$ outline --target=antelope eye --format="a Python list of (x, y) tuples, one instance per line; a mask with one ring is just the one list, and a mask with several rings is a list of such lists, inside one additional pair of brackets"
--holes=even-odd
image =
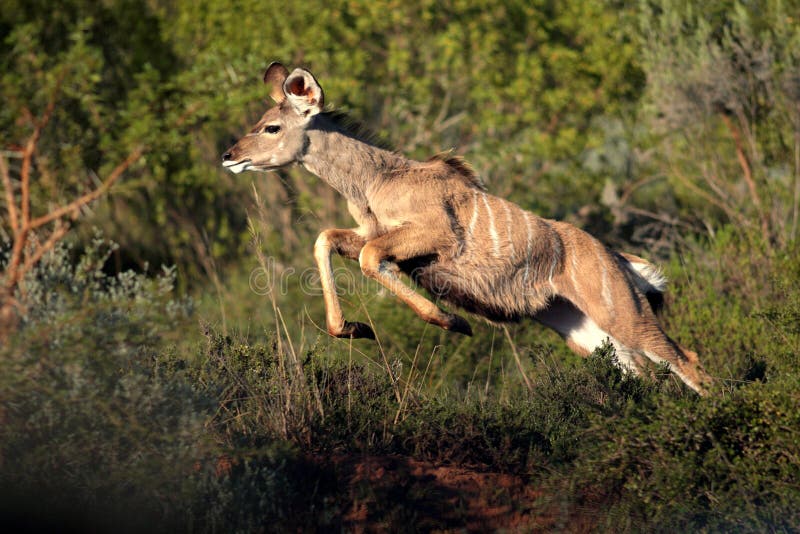
[(275, 134), (279, 132), (281, 128), (279, 125), (269, 125), (264, 128), (264, 132), (271, 134)]

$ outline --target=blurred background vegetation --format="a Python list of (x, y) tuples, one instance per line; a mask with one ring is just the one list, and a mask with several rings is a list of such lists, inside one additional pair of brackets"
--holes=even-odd
[[(308, 2), (177, 0), (0, 0), (0, 149), (13, 196), (22, 195), (22, 175), (29, 173), (31, 217), (39, 217), (95, 189), (128, 157), (132, 161), (107, 195), (70, 213), (72, 230), (12, 288), (20, 323), (0, 349), (0, 477), (10, 511), (23, 510), (39, 495), (82, 527), (113, 528), (124, 516), (133, 530), (157, 517), (169, 527), (226, 531), (327, 526), (352, 528), (344, 518), (355, 497), (343, 490), (340, 471), (321, 460), (332, 453), (399, 454), (436, 461), (465, 461), (516, 474), (551, 490), (546, 513), (563, 518), (595, 504), (594, 525), (638, 531), (690, 526), (710, 530), (790, 530), (800, 524), (798, 389), (800, 377), (800, 1), (788, 0), (691, 2), (684, 0), (615, 1), (350, 1)], [(376, 323), (380, 345), (329, 339), (320, 327), (324, 318), (310, 247), (321, 228), (352, 226), (342, 198), (301, 169), (233, 176), (220, 168), (220, 154), (270, 106), (260, 76), (273, 59), (312, 70), (326, 91), (326, 102), (353, 115), (399, 151), (419, 159), (450, 148), (472, 163), (491, 191), (543, 216), (569, 220), (612, 245), (660, 261), (671, 278), (665, 328), (685, 345), (695, 348), (719, 384), (715, 397), (698, 402), (671, 379), (642, 380), (616, 375), (606, 352), (579, 362), (552, 333), (529, 323), (500, 329), (477, 323), (473, 339), (455, 337), (424, 324), (344, 262), (338, 262), (348, 317)], [(393, 506), (358, 489), (384, 525), (413, 520), (415, 497), (408, 492)], [(7, 275), (15, 236), (7, 200), (0, 217), (0, 259)], [(29, 170), (24, 150), (46, 116)], [(106, 520), (72, 516), (73, 503), (88, 507)]]

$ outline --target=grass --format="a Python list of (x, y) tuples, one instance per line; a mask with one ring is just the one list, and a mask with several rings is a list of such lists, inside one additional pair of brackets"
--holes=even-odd
[[(231, 279), (226, 300), (194, 305), (170, 291), (175, 274), (167, 270), (158, 279), (129, 273), (112, 277), (101, 270), (107, 247), (100, 240), (75, 264), (69, 250), (58, 250), (28, 282), (29, 315), (14, 342), (0, 350), (0, 485), (3, 489), (1, 516), (7, 525), (40, 529), (62, 524), (77, 530), (189, 530), (237, 532), (418, 526), (424, 529), (454, 529), (464, 525), (551, 530), (668, 531), (793, 531), (800, 523), (800, 468), (799, 417), (800, 293), (796, 256), (744, 258), (734, 240), (698, 246), (668, 267), (674, 283), (666, 315), (667, 329), (688, 345), (697, 347), (718, 384), (710, 398), (697, 398), (663, 368), (647, 379), (621, 373), (609, 346), (584, 359), (565, 356), (560, 341), (537, 328), (517, 327), (507, 336), (480, 325), (473, 339), (451, 337), (409, 319), (389, 298), (350, 306), (376, 325), (381, 344), (330, 340), (309, 326), (310, 317), (321, 316), (312, 297), (299, 298), (296, 287), (270, 298), (233, 294), (243, 283)], [(269, 310), (248, 329), (238, 330), (232, 301)], [(528, 379), (523, 381), (513, 355), (512, 341)], [(226, 326), (218, 319), (220, 304), (228, 308)], [(445, 484), (445, 469), (460, 483)], [(488, 509), (505, 512), (488, 522)]]

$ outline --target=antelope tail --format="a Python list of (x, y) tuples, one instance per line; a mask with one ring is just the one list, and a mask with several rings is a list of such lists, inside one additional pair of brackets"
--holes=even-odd
[(659, 312), (663, 306), (663, 294), (666, 289), (667, 283), (667, 279), (661, 269), (644, 259), (634, 255), (620, 252), (618, 255), (622, 264), (633, 274), (633, 281), (638, 288), (646, 297), (650, 305), (654, 312)]

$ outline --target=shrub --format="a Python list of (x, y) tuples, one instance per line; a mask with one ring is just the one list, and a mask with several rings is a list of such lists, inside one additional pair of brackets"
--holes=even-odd
[(98, 238), (80, 255), (61, 244), (27, 278), (20, 298), (26, 311), (20, 330), (0, 352), (0, 522), (13, 529), (98, 531), (187, 530), (245, 532), (310, 526), (320, 518), (299, 513), (322, 502), (308, 487), (325, 482), (325, 474), (300, 458), (288, 443), (272, 439), (258, 448), (232, 455), (230, 445), (211, 422), (228, 398), (218, 393), (235, 390), (234, 376), (216, 373), (229, 381), (219, 391), (205, 386), (188, 353), (187, 344), (168, 344), (171, 335), (185, 332), (192, 303), (172, 298), (173, 269), (166, 269), (154, 278), (130, 272), (110, 276), (102, 269), (114, 246)]
[[(0, 352), (0, 394), (3, 423), (0, 427), (0, 454), (3, 460), (0, 478), (5, 497), (31, 492), (47, 506), (64, 506), (67, 511), (78, 505), (100, 512), (97, 521), (102, 522), (106, 515), (121, 515), (139, 524), (143, 517), (159, 516), (183, 494), (185, 477), (196, 460), (210, 450), (210, 443), (204, 443), (202, 428), (209, 407), (207, 401), (195, 394), (190, 384), (178, 376), (165, 376), (153, 365), (161, 336), (173, 325), (184, 322), (191, 304), (173, 300), (170, 295), (175, 273), (168, 269), (154, 279), (130, 272), (111, 277), (103, 272), (103, 266), (114, 246), (98, 238), (73, 264), (69, 247), (59, 245), (25, 281), (25, 292), (19, 296), (25, 310), (20, 332)], [(127, 512), (128, 507), (137, 509), (142, 515)]]

